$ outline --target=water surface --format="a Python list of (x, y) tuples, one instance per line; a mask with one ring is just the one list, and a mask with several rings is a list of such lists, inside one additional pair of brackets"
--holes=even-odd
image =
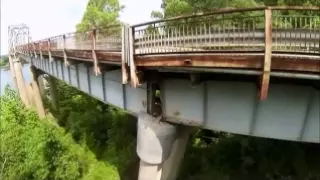
[[(12, 87), (13, 87), (12, 78), (10, 70), (7, 68), (0, 68), (0, 94), (2, 94), (6, 85), (8, 84)], [(22, 71), (25, 82), (29, 83), (30, 82), (31, 82), (30, 70), (29, 69), (30, 65), (29, 64), (25, 64), (24, 66), (23, 64)]]

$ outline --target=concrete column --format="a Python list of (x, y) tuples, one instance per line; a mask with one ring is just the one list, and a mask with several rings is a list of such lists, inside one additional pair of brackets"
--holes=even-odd
[(140, 163), (139, 174), (138, 180), (172, 180), (176, 179), (178, 173), (179, 167), (182, 161), (188, 140), (190, 132), (187, 128), (181, 128), (176, 125), (169, 123), (165, 122), (161, 122), (152, 116), (146, 113), (140, 112), (138, 119), (138, 125), (137, 148), (137, 153), (140, 159)]
[(51, 100), (52, 106), (54, 110), (58, 110), (59, 108), (59, 99), (57, 93), (56, 83), (54, 77), (53, 77), (49, 75), (48, 74), (48, 79), (49, 89)]
[(29, 100), (30, 104), (30, 106), (36, 108), (36, 105), (34, 99), (34, 95), (32, 85), (32, 83), (27, 83), (26, 86)]
[(163, 163), (161, 180), (176, 180), (178, 176), (178, 174), (180, 170), (181, 164), (182, 164), (186, 149), (190, 136), (191, 133), (193, 129), (192, 127), (182, 126), (179, 125), (176, 138), (173, 145), (169, 158)]
[(162, 170), (160, 165), (156, 164), (150, 164), (141, 160), (140, 161), (139, 173), (138, 180), (160, 180), (161, 178), (161, 174)]
[(13, 82), (14, 87), (17, 91), (19, 94), (19, 90), (16, 77), (15, 72), (13, 61), (13, 60), (9, 54), (9, 62), (10, 70)]
[(39, 86), (40, 94), (42, 98), (45, 98), (45, 87), (43, 75), (39, 75), (37, 79), (38, 85)]
[(33, 99), (35, 103), (38, 114), (40, 118), (42, 118), (46, 116), (44, 107), (40, 93), (39, 87), (37, 81), (39, 74), (38, 75), (36, 67), (32, 66), (30, 66), (30, 70), (32, 77), (32, 90), (31, 90), (33, 94)]
[(29, 108), (30, 107), (31, 107), (28, 96), (26, 84), (25, 84), (23, 76), (21, 69), (21, 67), (22, 67), (20, 62), (19, 59), (15, 58), (17, 59), (12, 59), (13, 63), (14, 72), (16, 77), (17, 86), (19, 90), (20, 97), (25, 106)]

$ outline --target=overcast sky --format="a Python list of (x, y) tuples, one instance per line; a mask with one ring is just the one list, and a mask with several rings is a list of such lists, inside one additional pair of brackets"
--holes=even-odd
[[(75, 31), (75, 26), (81, 19), (87, 3), (87, 0), (1, 0), (1, 54), (6, 54), (8, 47), (7, 45), (8, 41), (7, 34), (9, 25), (24, 23), (29, 26), (33, 40), (37, 40), (69, 32)], [(120, 3), (126, 6), (120, 16), (121, 20), (130, 24), (134, 24), (151, 20), (150, 15), (152, 10), (160, 10), (161, 0), (120, 0)]]

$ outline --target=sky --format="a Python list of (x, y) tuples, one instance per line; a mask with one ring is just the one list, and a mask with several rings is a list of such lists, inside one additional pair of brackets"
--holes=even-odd
[[(88, 0), (1, 0), (1, 50), (0, 54), (6, 54), (8, 47), (8, 26), (23, 23), (29, 26), (31, 34), (33, 40), (38, 40), (53, 36), (75, 31), (75, 26), (81, 19), (84, 12)], [(150, 15), (152, 10), (162, 10), (160, 8), (162, 0), (120, 0), (120, 4), (125, 6), (125, 8), (120, 14), (120, 20), (130, 24), (135, 24), (151, 20)]]

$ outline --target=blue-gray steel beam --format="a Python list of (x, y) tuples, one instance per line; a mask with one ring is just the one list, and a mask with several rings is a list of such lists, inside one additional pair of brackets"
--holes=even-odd
[(162, 85), (161, 94), (163, 95), (164, 107), (163, 111), (169, 121), (199, 126), (210, 129), (235, 133), (240, 134), (298, 141), (316, 142), (320, 142), (320, 134), (319, 130), (320, 126), (320, 108), (319, 104), (320, 96), (320, 91), (312, 87), (306, 86), (275, 84), (270, 84), (268, 98), (264, 101), (257, 102), (256, 94), (258, 89), (254, 83), (246, 82), (234, 82), (208, 81), (194, 87), (186, 80), (168, 79)]
[[(170, 121), (187, 125), (198, 126), (209, 129), (254, 136), (288, 140), (320, 143), (320, 107), (319, 103), (320, 95), (320, 91), (312, 87), (308, 86), (276, 84), (270, 84), (268, 98), (264, 101), (257, 102), (256, 96), (258, 89), (254, 83), (246, 82), (238, 82), (206, 81), (194, 87), (188, 80), (176, 79), (165, 79), (161, 85), (161, 96), (163, 107), (163, 114), (169, 122)], [(147, 90), (145, 84), (137, 88), (133, 88), (129, 84), (123, 85), (121, 82), (121, 70), (106, 71), (101, 75), (95, 76), (91, 69), (83, 64), (75, 64), (65, 67), (62, 59), (55, 59), (51, 62), (47, 59), (34, 59), (33, 62), (36, 67), (103, 102), (110, 104), (125, 110), (133, 114), (137, 114), (141, 111), (147, 112)], [(55, 67), (60, 70), (52, 70)], [(70, 72), (70, 76), (66, 72)]]
[[(95, 76), (91, 68), (87, 67), (83, 63), (77, 64), (72, 64), (69, 66), (65, 67), (62, 60), (56, 58), (51, 62), (47, 59), (41, 59), (32, 59), (33, 64), (39, 69), (57, 78), (97, 99), (101, 101), (115, 106), (130, 112), (137, 115), (141, 111), (146, 111), (146, 98), (147, 96), (146, 85), (144, 84), (138, 88), (134, 88), (129, 85), (123, 85), (121, 82), (121, 70), (116, 70), (104, 72), (102, 75)], [(26, 58), (31, 58), (29, 57), (23, 57)]]

